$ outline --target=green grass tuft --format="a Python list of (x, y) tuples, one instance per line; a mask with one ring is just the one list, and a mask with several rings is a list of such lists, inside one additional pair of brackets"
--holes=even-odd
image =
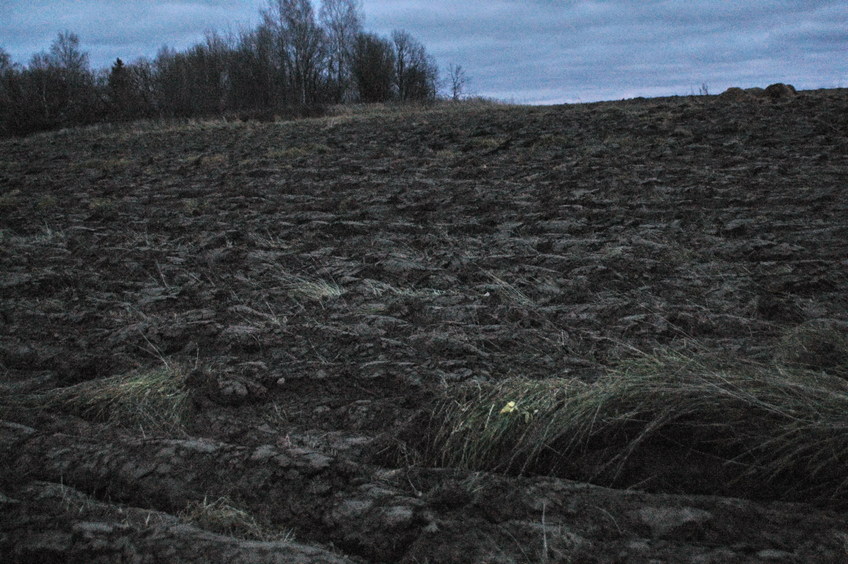
[[(743, 363), (722, 363), (710, 358), (694, 358), (669, 351), (624, 363), (592, 384), (560, 379), (512, 379), (491, 385), (465, 386), (442, 403), (435, 413), (436, 428), (430, 453), (434, 463), (476, 470), (547, 474), (612, 483), (634, 461), (644, 462), (647, 453), (658, 445), (697, 452), (722, 460), (734, 483), (774, 485), (782, 498), (848, 499), (844, 470), (848, 464), (848, 380), (830, 374), (801, 369)], [(726, 473), (716, 485), (717, 492), (725, 486)]]

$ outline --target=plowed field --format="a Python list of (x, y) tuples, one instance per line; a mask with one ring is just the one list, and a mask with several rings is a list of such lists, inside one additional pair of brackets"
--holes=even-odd
[(848, 557), (848, 494), (838, 489), (825, 502), (790, 488), (787, 476), (761, 487), (690, 475), (727, 469), (727, 461), (684, 465), (668, 443), (645, 451), (624, 474), (593, 481), (581, 473), (553, 475), (444, 464), (432, 443), (440, 409), (456, 395), (511, 379), (595, 382), (634, 358), (674, 351), (742, 366), (779, 364), (830, 377), (848, 377), (848, 91), (828, 89), (780, 99), (701, 96), (548, 107), (447, 105), (348, 112), (317, 119), (270, 123), (219, 121), (103, 127), (0, 140), (0, 548), (6, 562), (86, 561), (357, 562), (836, 562)]

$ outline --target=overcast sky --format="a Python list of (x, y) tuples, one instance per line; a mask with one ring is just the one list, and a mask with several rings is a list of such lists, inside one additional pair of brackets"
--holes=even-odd
[[(451, 63), (463, 65), (469, 77), (469, 88), (474, 94), (522, 103), (555, 103), (690, 94), (706, 83), (711, 93), (718, 93), (730, 86), (765, 86), (774, 82), (788, 82), (800, 89), (848, 86), (848, 0), (523, 0), (364, 0), (365, 29), (386, 35), (394, 29), (404, 29), (423, 42), (442, 69)], [(33, 54), (47, 49), (60, 30), (78, 33), (94, 67), (108, 67), (118, 56), (129, 61), (141, 56), (152, 58), (163, 44), (183, 49), (202, 39), (205, 30), (232, 31), (255, 26), (267, 0), (0, 0), (0, 44), (18, 63), (26, 63)]]

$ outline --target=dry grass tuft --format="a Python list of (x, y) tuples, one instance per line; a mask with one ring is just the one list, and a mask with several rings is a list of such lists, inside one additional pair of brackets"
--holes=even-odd
[(164, 365), (157, 368), (83, 382), (72, 386), (52, 390), (24, 398), (24, 403), (48, 409), (57, 409), (70, 412), (89, 420), (100, 421), (131, 428), (139, 428), (144, 432), (168, 433), (181, 430), (188, 410), (188, 394), (185, 384), (187, 372), (181, 367), (173, 365)]
[[(822, 501), (848, 498), (848, 482), (843, 473), (848, 464), (848, 381), (827, 373), (743, 363), (723, 364), (713, 359), (697, 359), (670, 351), (629, 361), (590, 385), (574, 380), (550, 379), (541, 380), (511, 379), (493, 385), (466, 387), (442, 404), (436, 415), (438, 429), (434, 436), (432, 456), (437, 463), (469, 469), (527, 473), (549, 473), (580, 479), (617, 476), (634, 456), (658, 444), (672, 444), (722, 458), (740, 482), (783, 485), (792, 482), (792, 496), (812, 496)], [(585, 475), (586, 467), (580, 460), (593, 460), (594, 475)]]
[(344, 294), (344, 290), (336, 283), (320, 279), (316, 279), (312, 280), (304, 277), (292, 275), (285, 275), (280, 278), (284, 281), (285, 287), (292, 296), (320, 302), (327, 300), (339, 298)]
[(224, 497), (210, 502), (206, 497), (201, 501), (192, 502), (180, 513), (179, 517), (184, 520), (206, 530), (220, 534), (248, 540), (271, 541), (279, 541), (288, 542), (293, 541), (293, 535), (291, 531), (283, 532), (271, 529), (261, 524), (251, 515), (247, 512), (234, 506), (228, 498)]
[(816, 319), (802, 324), (787, 331), (781, 340), (777, 353), (777, 357), (783, 364), (811, 369), (823, 369), (835, 374), (848, 378), (848, 323), (830, 319)]

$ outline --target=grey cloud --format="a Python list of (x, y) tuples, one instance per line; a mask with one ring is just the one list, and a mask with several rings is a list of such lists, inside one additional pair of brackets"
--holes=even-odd
[(53, 0), (21, 1), (5, 1), (0, 16), (0, 45), (5, 48), (20, 62), (24, 62), (35, 52), (45, 50), (59, 31), (69, 30), (80, 36), (84, 48), (91, 52), (92, 64), (101, 67), (117, 57), (133, 59), (143, 55), (151, 57), (162, 44), (183, 48), (201, 39), (204, 33), (212, 30), (225, 31), (229, 28), (236, 30), (239, 25), (253, 25), (258, 20), (259, 8), (266, 3), (261, 0), (173, 0), (166, 2), (135, 0), (83, 0), (72, 2), (61, 2)]
[[(497, 9), (487, 13), (494, 21), (481, 21), (473, 29), (479, 48), (486, 48), (484, 28), (506, 30), (497, 36), (490, 36), (489, 49), (499, 57), (471, 55), (471, 63), (481, 63), (485, 76), (476, 82), (478, 89), (499, 93), (506, 91), (505, 85), (516, 76), (523, 76), (523, 82), (539, 84), (539, 99), (550, 98), (551, 73), (558, 73), (562, 92), (607, 93), (618, 85), (620, 92), (637, 95), (684, 94), (706, 81), (726, 87), (737, 83), (752, 85), (763, 80), (786, 80), (794, 76), (801, 87), (819, 86), (820, 79), (813, 72), (828, 72), (821, 67), (799, 69), (811, 50), (823, 50), (835, 53), (848, 47), (843, 28), (826, 23), (845, 19), (848, 8), (837, 2), (785, 2), (768, 4), (715, 2), (540, 2), (529, 2), (539, 10), (535, 13), (515, 14), (513, 27), (506, 25), (510, 14)], [(846, 74), (835, 62), (831, 80), (838, 81)], [(449, 39), (433, 42), (452, 56)], [(442, 33), (446, 35), (460, 32), (447, 23)], [(468, 64), (469, 73), (474, 77), (475, 65)], [(500, 77), (492, 74), (498, 69), (505, 71)], [(539, 22), (534, 27), (527, 27), (528, 22)], [(803, 24), (808, 31), (796, 31)]]
[[(775, 0), (767, 2), (729, 2), (722, 0), (531, 0), (520, 2), (509, 0), (364, 0), (367, 29), (383, 34), (404, 28), (423, 42), (443, 69), (450, 63), (462, 64), (469, 76), (472, 89), (478, 94), (527, 102), (583, 101), (630, 96), (686, 94), (707, 81), (714, 92), (731, 85), (753, 86), (780, 80), (793, 82), (799, 87), (835, 86), (848, 80), (848, 5), (842, 0)], [(102, 65), (117, 56), (130, 59), (140, 55), (152, 56), (163, 43), (183, 48), (201, 39), (205, 30), (224, 31), (256, 23), (265, 0), (172, 1), (167, 2), (88, 0), (69, 2), (38, 0), (3, 2), (0, 8), (0, 44), (18, 58), (46, 48), (57, 32), (66, 28), (79, 34), (95, 65)]]

